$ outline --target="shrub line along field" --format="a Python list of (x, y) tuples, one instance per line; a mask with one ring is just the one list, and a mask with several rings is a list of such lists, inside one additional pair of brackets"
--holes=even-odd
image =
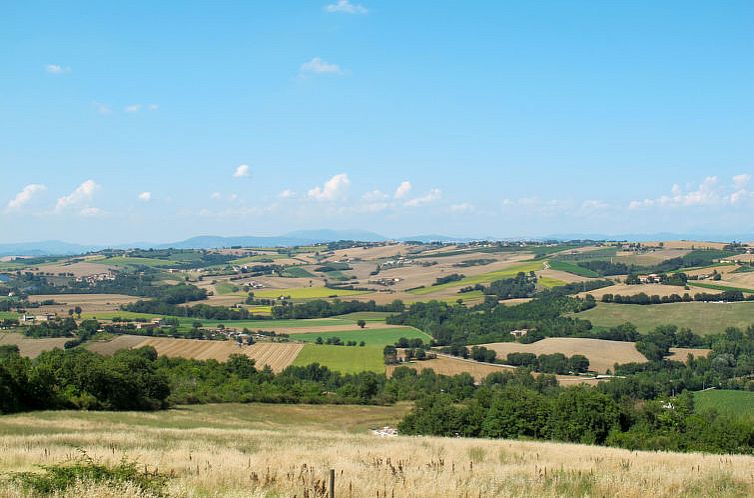
[[(367, 432), (371, 428), (395, 425), (410, 407), (402, 404), (390, 407), (354, 406), (299, 406), (250, 404), (187, 406), (161, 413), (56, 411), (0, 417), (0, 472), (38, 471), (38, 466), (66, 461), (78, 447), (92, 459), (113, 464), (137, 454), (138, 464), (171, 475), (164, 491), (167, 496), (214, 496), (263, 498), (277, 496), (326, 496), (315, 492), (331, 467), (336, 470), (336, 497), (414, 498), (523, 496), (551, 498), (569, 496), (619, 496), (627, 498), (695, 496), (751, 496), (754, 492), (751, 476), (754, 457), (631, 451), (623, 449), (545, 442), (428, 437), (377, 437)], [(130, 498), (147, 498), (133, 488), (96, 485), (73, 488), (65, 495)], [(0, 497), (17, 497), (21, 494), (15, 483), (1, 483)]]
[(750, 325), (754, 324), (754, 302), (719, 303), (690, 302), (686, 303), (673, 303), (654, 305), (644, 305), (600, 303), (594, 308), (571, 316), (591, 321), (597, 327), (613, 327), (628, 322), (633, 323), (640, 332), (648, 332), (661, 325), (676, 325), (683, 328), (689, 328), (694, 332), (701, 335), (724, 332), (727, 327), (737, 327), (744, 329)]

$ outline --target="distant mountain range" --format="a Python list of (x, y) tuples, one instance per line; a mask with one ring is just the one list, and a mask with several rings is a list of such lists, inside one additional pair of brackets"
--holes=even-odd
[(575, 233), (538, 237), (509, 237), (505, 238), (491, 237), (455, 237), (436, 234), (430, 234), (396, 238), (389, 238), (377, 233), (363, 230), (342, 230), (323, 229), (294, 231), (278, 236), (198, 236), (180, 241), (165, 243), (140, 242), (127, 244), (105, 245), (86, 245), (53, 240), (34, 242), (0, 244), (0, 256), (34, 256), (71, 255), (106, 249), (130, 249), (134, 248), (149, 249), (164, 249), (168, 248), (185, 249), (219, 248), (236, 246), (249, 247), (271, 247), (303, 245), (344, 240), (353, 240), (365, 242), (381, 242), (389, 240), (431, 242), (469, 242), (477, 240), (503, 240), (507, 241), (524, 240), (599, 240), (646, 241), (688, 240), (699, 241), (754, 241), (754, 234), (682, 234), (666, 233), (644, 234), (620, 234), (616, 235)]

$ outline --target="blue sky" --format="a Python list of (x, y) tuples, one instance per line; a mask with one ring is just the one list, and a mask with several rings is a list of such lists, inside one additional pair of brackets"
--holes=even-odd
[(319, 1), (229, 2), (8, 2), (0, 19), (0, 236), (2, 242), (54, 239), (93, 243), (175, 240), (199, 234), (236, 235), (274, 234), (305, 228), (360, 228), (394, 236), (428, 233), (501, 237), (561, 233), (754, 232), (754, 82), (754, 3), (749, 1), (591, 1), (420, 1), (326, 0)]

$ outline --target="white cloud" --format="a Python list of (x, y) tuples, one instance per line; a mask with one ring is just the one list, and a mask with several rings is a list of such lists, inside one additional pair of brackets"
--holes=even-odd
[(153, 111), (158, 109), (160, 105), (152, 103), (147, 106), (148, 110)]
[(309, 61), (302, 64), (299, 71), (303, 74), (335, 74), (339, 75), (344, 73), (339, 65), (333, 63), (329, 63), (318, 57), (315, 57)]
[(394, 195), (395, 199), (401, 199), (408, 195), (412, 189), (412, 184), (408, 181), (403, 181), (396, 189)]
[(334, 201), (342, 198), (346, 195), (350, 185), (350, 181), (346, 173), (342, 173), (334, 176), (330, 179), (321, 187), (318, 186), (313, 188), (308, 191), (308, 196), (309, 198), (321, 201)]
[(143, 105), (139, 104), (131, 104), (133, 105), (129, 105), (124, 108), (124, 112), (129, 113), (136, 113), (140, 111)]
[(71, 68), (55, 64), (47, 64), (49, 65), (45, 65), (45, 70), (47, 73), (54, 74), (63, 74), (71, 72)]
[(389, 199), (389, 195), (379, 190), (373, 190), (362, 195), (362, 200), (368, 202), (372, 202), (383, 201)]
[(278, 197), (282, 199), (288, 199), (293, 198), (296, 196), (295, 192), (289, 189), (284, 190), (278, 194)]
[(79, 215), (83, 217), (100, 217), (106, 214), (102, 209), (95, 207), (85, 207), (79, 211)]
[(353, 4), (348, 1), (350, 0), (337, 0), (335, 3), (326, 5), (324, 8), (325, 11), (331, 13), (363, 14), (367, 14), (369, 9), (359, 4)]
[(95, 101), (92, 104), (98, 113), (102, 115), (108, 115), (112, 113), (112, 109), (109, 105)]
[(404, 205), (408, 207), (417, 207), (431, 203), (438, 200), (442, 197), (442, 192), (440, 189), (434, 188), (427, 194), (423, 196), (411, 199), (405, 202)]
[(151, 201), (152, 197), (152, 193), (148, 191), (144, 191), (146, 192), (142, 192), (138, 195), (138, 199), (143, 202), (147, 202)]
[(46, 186), (41, 184), (28, 184), (21, 191), (17, 193), (15, 197), (8, 202), (6, 209), (6, 211), (13, 211), (19, 209), (31, 200), (34, 195), (47, 189)]
[(56, 205), (55, 210), (56, 212), (60, 212), (72, 206), (80, 205), (85, 203), (93, 197), (95, 191), (99, 189), (99, 185), (90, 179), (80, 184), (71, 194), (59, 198)]
[(705, 206), (722, 206), (736, 204), (748, 199), (754, 198), (754, 193), (747, 189), (752, 175), (740, 174), (733, 177), (730, 184), (724, 186), (716, 176), (707, 177), (698, 186), (684, 188), (678, 184), (674, 184), (671, 189), (670, 195), (665, 195), (655, 198), (646, 198), (642, 200), (634, 200), (629, 203), (628, 208), (633, 210), (645, 208), (675, 208)]
[(586, 200), (582, 203), (581, 208), (586, 211), (594, 211), (603, 210), (609, 207), (608, 203), (598, 200)]
[(210, 196), (210, 198), (214, 200), (217, 200), (221, 199), (222, 196), (221, 195), (219, 192), (213, 192)]
[(476, 208), (472, 204), (468, 203), (462, 203), (458, 204), (454, 204), (449, 207), (450, 211), (454, 213), (463, 214), (474, 212)]
[(242, 178), (249, 177), (251, 173), (250, 171), (250, 167), (249, 166), (245, 164), (240, 164), (236, 169), (233, 175), (233, 177), (238, 178)]

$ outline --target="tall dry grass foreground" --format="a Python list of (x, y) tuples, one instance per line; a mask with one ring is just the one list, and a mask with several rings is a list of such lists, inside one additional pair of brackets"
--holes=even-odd
[[(368, 427), (396, 421), (407, 407), (340, 407), (318, 406), (210, 405), (150, 414), (51, 412), (0, 417), (0, 473), (31, 471), (78, 456), (81, 450), (103, 462), (119, 462), (124, 455), (172, 476), (165, 488), (166, 495), (185, 497), (324, 497), (327, 469), (336, 468), (336, 497), (452, 497), (469, 498), (511, 496), (542, 497), (603, 497), (754, 496), (754, 457), (642, 452), (558, 443), (423, 437), (380, 438), (369, 433)], [(81, 483), (62, 494), (67, 496), (118, 497), (146, 496), (137, 489), (126, 485), (97, 485)], [(16, 485), (7, 481), (0, 486), (0, 497), (29, 496)]]

